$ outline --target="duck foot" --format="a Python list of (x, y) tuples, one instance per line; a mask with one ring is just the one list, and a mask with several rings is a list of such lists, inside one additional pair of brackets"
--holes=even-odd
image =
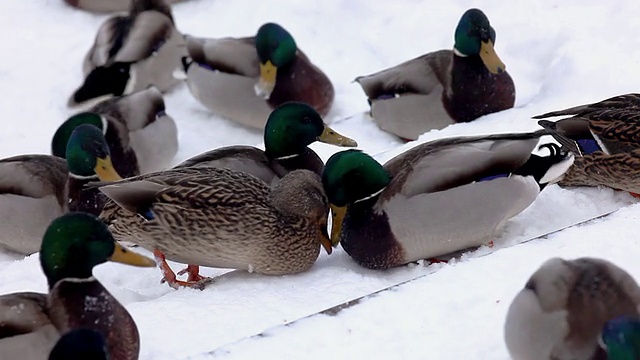
[(187, 281), (190, 282), (197, 282), (205, 280), (210, 278), (208, 278), (200, 275), (199, 272), (199, 266), (197, 265), (189, 265), (184, 269), (182, 270), (177, 273), (178, 276), (187, 273), (188, 275)]
[(640, 194), (631, 192), (629, 192), (630, 195), (636, 198), (640, 198)]
[(198, 273), (200, 268), (196, 265), (188, 265), (186, 269), (178, 273), (178, 276), (188, 271), (189, 276), (187, 281), (178, 280), (174, 272), (167, 263), (165, 255), (160, 250), (156, 249), (154, 252), (154, 256), (163, 274), (163, 278), (160, 283), (166, 282), (169, 286), (175, 289), (179, 289), (181, 287), (188, 287), (203, 290), (206, 285), (213, 282), (213, 278), (202, 277)]
[(495, 245), (493, 240), (489, 241), (486, 245), (490, 248), (493, 248)]
[(430, 258), (426, 260), (429, 261), (429, 264), (442, 263), (448, 264), (448, 260), (443, 260), (435, 258)]

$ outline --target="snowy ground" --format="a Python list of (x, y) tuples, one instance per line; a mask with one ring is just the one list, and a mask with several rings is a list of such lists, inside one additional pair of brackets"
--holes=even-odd
[[(485, 248), (452, 265), (414, 265), (380, 273), (358, 268), (340, 248), (332, 256), (322, 255), (311, 271), (294, 276), (268, 277), (245, 273), (230, 273), (204, 291), (185, 289), (176, 291), (159, 283), (160, 271), (105, 264), (95, 269), (96, 276), (128, 309), (137, 322), (142, 342), (141, 359), (223, 358), (227, 359), (272, 358), (390, 358), (507, 359), (501, 328), (509, 303), (531, 274), (545, 260), (554, 256), (569, 258), (596, 256), (613, 261), (640, 279), (640, 266), (637, 261), (640, 242), (634, 227), (640, 215), (640, 205), (633, 203), (610, 217), (481, 257)], [(293, 34), (299, 46), (331, 77), (336, 88), (336, 104), (326, 120), (340, 132), (357, 139), (362, 149), (384, 160), (414, 144), (401, 145), (396, 139), (381, 132), (363, 114), (367, 109), (365, 98), (353, 79), (430, 51), (453, 46), (452, 33), (463, 11), (478, 4), (463, 0), (445, 2), (338, 0), (313, 1), (193, 0), (173, 6), (178, 27), (185, 33), (209, 37), (250, 35), (265, 21), (279, 22)], [(422, 136), (418, 142), (451, 135), (526, 131), (538, 128), (531, 115), (638, 90), (640, 48), (635, 46), (640, 24), (628, 15), (640, 12), (640, 2), (613, 0), (608, 2), (540, 0), (536, 1), (493, 2), (483, 8), (497, 32), (496, 49), (517, 84), (516, 108)], [(48, 153), (53, 130), (73, 112), (65, 107), (68, 96), (81, 82), (81, 60), (104, 16), (92, 15), (66, 7), (62, 0), (1, 1), (0, 22), (5, 28), (1, 33), (0, 88), (2, 95), (3, 126), (0, 135), (0, 158), (23, 153)], [(549, 186), (535, 204), (509, 223), (497, 246), (505, 246), (550, 227), (633, 202), (630, 196), (604, 189), (567, 190)], [(261, 134), (210, 114), (194, 100), (184, 86), (166, 95), (167, 109), (179, 125), (181, 147), (175, 162), (209, 149), (231, 144), (261, 145)], [(11, 254), (0, 254), (0, 293), (30, 290), (46, 292), (46, 283), (36, 255), (23, 259)], [(387, 285), (398, 279), (430, 272), (439, 271), (331, 316), (316, 316), (289, 326), (266, 331), (265, 336), (241, 339)], [(325, 159), (338, 149), (319, 145), (313, 146)], [(205, 274), (214, 275), (226, 272), (218, 269), (205, 269)]]

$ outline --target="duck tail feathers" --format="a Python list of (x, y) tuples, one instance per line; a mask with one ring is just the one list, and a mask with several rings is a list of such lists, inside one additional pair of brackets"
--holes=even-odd
[(539, 149), (548, 149), (550, 154), (546, 156), (532, 154), (528, 161), (524, 165), (514, 172), (514, 174), (525, 176), (533, 176), (539, 185), (541, 190), (547, 185), (560, 181), (566, 172), (570, 168), (574, 161), (574, 156), (572, 153), (563, 151), (556, 143), (548, 143), (540, 146)]

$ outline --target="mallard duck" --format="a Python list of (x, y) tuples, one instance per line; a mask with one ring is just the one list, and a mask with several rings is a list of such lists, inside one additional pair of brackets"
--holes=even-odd
[(53, 219), (69, 211), (82, 211), (99, 214), (107, 199), (96, 189), (82, 189), (90, 180), (99, 179), (103, 181), (117, 180), (121, 178), (113, 168), (109, 155), (109, 150), (101, 131), (92, 125), (84, 124), (76, 128), (70, 137), (66, 151), (68, 155), (66, 160), (54, 156), (44, 155), (21, 155), (0, 160), (0, 228), (0, 246), (22, 254), (30, 254), (39, 250), (43, 234)]
[(69, 100), (69, 107), (105, 97), (127, 95), (154, 85), (163, 93), (178, 84), (179, 80), (173, 76), (173, 71), (181, 67), (181, 58), (187, 54), (183, 36), (176, 30), (170, 8), (163, 0), (132, 0), (129, 14), (110, 17), (101, 25), (93, 45), (85, 57), (83, 64), (84, 82), (74, 93)]
[(79, 124), (90, 124), (102, 129), (111, 153), (114, 165), (118, 173), (125, 177), (133, 176), (154, 171), (164, 170), (169, 167), (178, 149), (177, 127), (172, 117), (166, 113), (164, 100), (159, 90), (153, 86), (144, 90), (129, 95), (112, 98), (99, 103), (94, 106), (86, 112), (82, 112), (72, 116), (60, 125), (53, 137), (52, 144), (52, 154), (64, 158), (69, 135)]
[(560, 111), (556, 111), (533, 117), (539, 119), (560, 116), (571, 116), (557, 121), (540, 120), (538, 123), (545, 128), (562, 144), (564, 148), (576, 154), (576, 159), (573, 166), (558, 184), (562, 186), (597, 186), (601, 185), (616, 189), (631, 192), (635, 197), (640, 191), (640, 177), (628, 175), (636, 173), (640, 170), (640, 111), (640, 94), (628, 94), (618, 96), (596, 103), (578, 106)]
[(548, 157), (531, 154), (544, 130), (533, 133), (451, 138), (438, 140), (419, 145), (391, 159), (383, 166), (367, 154), (357, 150), (348, 150), (336, 153), (327, 161), (322, 176), (323, 184), (329, 200), (334, 218), (331, 237), (334, 245), (341, 243), (345, 251), (360, 265), (374, 269), (383, 269), (419, 260), (432, 258), (489, 243), (507, 220), (519, 213), (532, 203), (546, 184), (552, 183), (572, 164), (573, 156), (559, 152), (556, 144), (543, 144), (552, 152)]
[(334, 90), (330, 80), (319, 68), (312, 64), (305, 54), (299, 49), (290, 33), (277, 24), (267, 23), (260, 27), (255, 37), (211, 39), (187, 37), (188, 59), (183, 60), (186, 74), (186, 82), (193, 96), (207, 108), (223, 117), (254, 128), (263, 129), (267, 118), (274, 108), (288, 101), (297, 101), (306, 103), (315, 108), (323, 117), (330, 110), (334, 97)]
[[(172, 287), (187, 286), (202, 288), (208, 280), (198, 275), (198, 266), (240, 269), (267, 275), (279, 275), (297, 273), (310, 269), (318, 256), (321, 243), (330, 254), (332, 248), (327, 232), (328, 203), (318, 175), (308, 170), (296, 170), (287, 174), (271, 188), (264, 181), (243, 172), (211, 167), (187, 167), (130, 178), (100, 187), (101, 191), (114, 201), (107, 204), (100, 216), (107, 224), (116, 239), (133, 243), (153, 251), (163, 268), (164, 278)], [(179, 281), (165, 261), (165, 257), (171, 260), (187, 264), (188, 281)]]
[(503, 63), (497, 55), (494, 49), (496, 34), (485, 14), (480, 9), (470, 9), (464, 13), (455, 31), (455, 42), (453, 50), (442, 50), (429, 53), (396, 66), (367, 76), (361, 76), (355, 79), (362, 87), (371, 106), (371, 116), (381, 129), (405, 139), (413, 140), (423, 133), (433, 129), (441, 129), (455, 122), (468, 122), (484, 115), (512, 108), (515, 101), (515, 86)]
[(318, 113), (306, 103), (290, 102), (279, 106), (270, 114), (265, 126), (264, 135), (265, 151), (249, 146), (231, 146), (213, 150), (193, 157), (180, 164), (176, 168), (195, 166), (209, 166), (227, 168), (233, 170), (246, 172), (259, 178), (268, 184), (272, 184), (287, 173), (297, 169), (304, 169), (312, 171), (320, 175), (324, 166), (323, 162), (317, 154), (306, 145), (319, 141), (336, 145), (352, 147), (358, 145), (355, 141), (336, 132), (326, 125)]
[(139, 337), (135, 323), (126, 310), (92, 274), (93, 267), (107, 261), (118, 262), (136, 266), (152, 267), (156, 265), (153, 260), (129, 251), (116, 243), (105, 225), (93, 215), (77, 212), (63, 215), (52, 222), (43, 236), (40, 254), (40, 262), (49, 286), (49, 294), (43, 294), (31, 292), (0, 295), (0, 359), (45, 359), (61, 334), (76, 328), (88, 328), (97, 331), (105, 338), (112, 360), (137, 359), (139, 350)]
[(634, 316), (620, 316), (606, 322), (602, 331), (602, 340), (600, 345), (605, 349), (609, 360), (633, 360), (640, 359), (640, 318), (636, 315)]
[[(130, 9), (133, 0), (65, 0), (66, 3), (74, 7), (94, 12), (115, 12), (126, 11)], [(165, 0), (169, 3), (175, 3), (180, 2), (185, 0)]]
[(48, 360), (109, 360), (110, 358), (108, 353), (107, 346), (101, 333), (91, 329), (85, 328), (77, 328), (66, 333), (59, 339), (49, 355)]
[[(507, 348), (513, 359), (520, 360), (565, 359), (570, 360), (606, 359), (605, 351), (598, 346), (600, 335), (606, 322), (620, 315), (638, 316), (640, 309), (640, 288), (631, 276), (621, 268), (604, 259), (584, 258), (569, 261), (558, 258), (554, 258), (547, 261), (533, 274), (525, 286), (517, 295), (510, 306), (507, 314), (504, 331)], [(613, 344), (612, 339), (607, 339), (608, 334), (605, 329), (605, 343)]]

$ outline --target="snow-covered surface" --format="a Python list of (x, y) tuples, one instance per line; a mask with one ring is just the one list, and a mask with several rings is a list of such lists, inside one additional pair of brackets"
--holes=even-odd
[[(227, 359), (274, 358), (391, 358), (508, 359), (501, 332), (508, 304), (540, 263), (553, 256), (569, 257), (596, 256), (611, 260), (639, 278), (637, 224), (640, 206), (634, 203), (611, 216), (537, 240), (483, 256), (485, 248), (450, 265), (414, 265), (387, 271), (371, 271), (356, 266), (340, 248), (330, 256), (323, 254), (309, 272), (293, 276), (269, 277), (243, 272), (231, 272), (203, 291), (184, 289), (176, 291), (161, 283), (159, 269), (141, 269), (112, 264), (97, 266), (95, 275), (128, 309), (138, 324), (142, 342), (141, 359), (223, 358)], [(337, 102), (326, 119), (336, 130), (358, 140), (362, 149), (383, 161), (415, 144), (402, 145), (397, 139), (378, 130), (364, 114), (369, 107), (359, 86), (351, 82), (357, 76), (380, 70), (429, 51), (452, 47), (452, 33), (463, 11), (479, 4), (463, 0), (445, 2), (340, 0), (311, 1), (193, 0), (173, 6), (177, 25), (185, 33), (208, 37), (251, 35), (265, 21), (279, 22), (293, 34), (298, 44), (334, 81)], [(517, 84), (516, 108), (423, 135), (418, 142), (451, 135), (526, 131), (538, 128), (531, 115), (638, 90), (640, 48), (635, 44), (640, 25), (631, 15), (640, 12), (640, 2), (613, 0), (608, 2), (542, 0), (538, 1), (485, 2), (483, 9), (497, 32), (496, 49)], [(1, 43), (0, 78), (3, 125), (0, 134), (0, 157), (29, 153), (48, 153), (53, 130), (73, 112), (65, 107), (69, 95), (81, 83), (81, 61), (105, 15), (92, 15), (66, 6), (62, 0), (24, 0), (0, 2)], [(563, 189), (551, 185), (530, 208), (512, 220), (496, 243), (497, 248), (553, 227), (633, 202), (631, 196), (605, 189)], [(175, 163), (209, 149), (235, 144), (261, 145), (261, 134), (213, 115), (193, 99), (183, 85), (166, 96), (167, 111), (178, 121), (180, 148)], [(46, 281), (40, 270), (37, 254), (23, 259), (15, 255), (0, 253), (0, 294), (27, 290), (46, 291)], [(389, 285), (398, 280), (438, 269), (434, 274), (362, 302), (333, 316), (316, 316), (247, 340), (243, 338)], [(313, 148), (326, 160), (338, 148), (315, 144)], [(223, 274), (226, 270), (204, 269), (206, 275)]]

